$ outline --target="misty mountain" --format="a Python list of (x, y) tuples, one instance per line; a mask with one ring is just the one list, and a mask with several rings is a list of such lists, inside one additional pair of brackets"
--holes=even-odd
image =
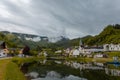
[(28, 40), (36, 42), (42, 41), (43, 42), (54, 42), (54, 43), (58, 41), (62, 41), (67, 39), (69, 39), (63, 36), (54, 37), (42, 36), (31, 34), (20, 33), (14, 32), (4, 31), (0, 31), (2, 33), (5, 35), (12, 34), (16, 36), (18, 38), (22, 40)]

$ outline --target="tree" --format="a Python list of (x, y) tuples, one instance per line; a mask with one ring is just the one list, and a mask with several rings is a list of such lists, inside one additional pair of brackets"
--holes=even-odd
[(22, 51), (24, 55), (29, 55), (30, 48), (26, 45), (23, 50), (24, 51)]

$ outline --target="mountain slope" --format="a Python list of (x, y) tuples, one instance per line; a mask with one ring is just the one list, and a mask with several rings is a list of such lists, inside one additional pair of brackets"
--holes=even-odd
[(90, 35), (80, 38), (73, 39), (69, 41), (71, 46), (78, 46), (79, 44), (80, 39), (83, 41), (84, 45), (92, 46), (97, 45), (110, 44), (111, 43), (115, 44), (120, 43), (120, 25), (118, 24), (114, 25), (109, 25), (105, 27), (101, 33), (95, 36), (92, 36)]
[(115, 44), (120, 43), (120, 25), (116, 24), (117, 25), (108, 25), (100, 34), (93, 37), (87, 39), (86, 42), (83, 38), (85, 44), (90, 45), (100, 45), (105, 44), (109, 43), (107, 44), (114, 43)]

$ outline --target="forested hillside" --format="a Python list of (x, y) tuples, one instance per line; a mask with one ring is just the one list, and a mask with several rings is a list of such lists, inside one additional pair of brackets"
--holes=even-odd
[(81, 38), (79, 38), (73, 39), (66, 43), (64, 43), (65, 46), (65, 44), (69, 45), (67, 44), (68, 42), (70, 46), (78, 46), (79, 44), (80, 39), (81, 39), (84, 45), (87, 45), (92, 46), (97, 45), (110, 44), (111, 43), (116, 44), (120, 43), (120, 25), (118, 24), (114, 25), (109, 25), (105, 27), (101, 33), (95, 36), (93, 36), (89, 35)]
[(45, 42), (40, 42), (42, 41), (36, 42), (28, 40), (20, 39), (19, 40), (18, 36), (17, 36), (13, 34), (3, 34), (1, 31), (0, 36), (0, 41), (5, 41), (7, 43), (8, 47), (13, 48), (17, 48), (21, 47), (19, 48), (26, 46), (24, 45), (28, 45), (30, 48), (40, 50), (42, 48), (47, 48), (56, 49), (54, 50), (58, 49), (63, 48), (61, 49), (74, 46), (79, 46), (79, 43), (80, 39), (83, 41), (83, 44), (91, 46), (96, 45), (100, 45), (108, 43), (109, 45), (109, 43), (113, 43), (115, 44), (120, 43), (120, 25), (118, 24), (114, 25), (109, 25), (106, 27), (105, 28), (101, 33), (95, 36), (90, 36), (90, 35), (80, 38), (79, 38), (74, 39), (70, 40), (66, 38), (59, 41), (55, 43)]
[(116, 24), (117, 25), (108, 25), (100, 34), (93, 37), (89, 38), (85, 40), (83, 38), (84, 43), (88, 45), (100, 45), (108, 43), (108, 44), (111, 43), (115, 44), (120, 43), (120, 25)]

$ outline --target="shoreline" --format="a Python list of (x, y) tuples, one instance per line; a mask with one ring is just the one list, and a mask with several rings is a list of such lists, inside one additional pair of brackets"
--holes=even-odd
[[(16, 57), (12, 58), (2, 59), (0, 61), (0, 80), (26, 80), (26, 76), (25, 78), (24, 74), (20, 69), (21, 65), (24, 63), (29, 63), (36, 62), (37, 61), (47, 59), (44, 57), (37, 57), (23, 58)], [(81, 57), (76, 58), (72, 57), (68, 57), (66, 58), (67, 57), (61, 58), (61, 56), (60, 59), (59, 58), (59, 57), (55, 59), (57, 59), (60, 60), (62, 59), (70, 61), (85, 62), (103, 62), (101, 63), (109, 62), (113, 61), (112, 58), (79, 58)], [(15, 74), (16, 72), (16, 76)]]

